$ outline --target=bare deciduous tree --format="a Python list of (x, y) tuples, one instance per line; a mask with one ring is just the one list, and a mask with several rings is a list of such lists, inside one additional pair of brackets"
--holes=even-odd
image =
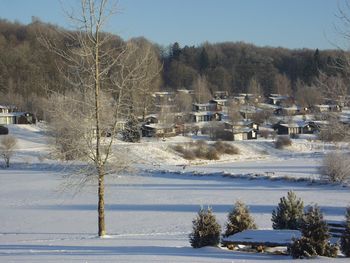
[(6, 168), (10, 167), (10, 161), (15, 151), (15, 149), (17, 145), (17, 140), (14, 136), (10, 135), (3, 135), (0, 140), (0, 154), (4, 160), (5, 162), (5, 166)]
[(326, 155), (323, 160), (321, 170), (322, 177), (327, 180), (331, 182), (347, 182), (350, 178), (350, 157), (348, 154), (340, 152), (331, 152)]
[(281, 95), (292, 95), (291, 82), (288, 77), (284, 74), (277, 74), (275, 78), (275, 88), (274, 92)]
[(203, 76), (198, 76), (196, 80), (193, 85), (195, 99), (197, 103), (208, 103), (208, 102), (212, 97), (212, 95), (208, 87), (208, 84), (206, 78)]
[(86, 158), (91, 168), (84, 170), (86, 177), (83, 182), (93, 178), (97, 179), (98, 209), (98, 236), (106, 236), (105, 217), (105, 176), (126, 167), (125, 154), (116, 155), (122, 151), (121, 147), (113, 151), (115, 138), (119, 122), (126, 119), (131, 114), (135, 113), (133, 102), (133, 94), (140, 85), (148, 85), (158, 73), (159, 68), (150, 73), (146, 71), (150, 65), (150, 54), (149, 49), (139, 52), (138, 46), (131, 42), (116, 44), (111, 35), (103, 32), (104, 27), (109, 18), (117, 11), (116, 1), (100, 0), (81, 0), (81, 6), (80, 15), (70, 13), (69, 17), (77, 30), (69, 32), (61, 31), (67, 41), (65, 49), (60, 48), (46, 38), (42, 38), (43, 43), (65, 61), (65, 66), (59, 69), (65, 75), (67, 83), (72, 91), (64, 94), (52, 93), (51, 99), (57, 102), (51, 104), (52, 108), (50, 119), (56, 140), (64, 140), (55, 144), (61, 147), (65, 147), (62, 152), (65, 159)]

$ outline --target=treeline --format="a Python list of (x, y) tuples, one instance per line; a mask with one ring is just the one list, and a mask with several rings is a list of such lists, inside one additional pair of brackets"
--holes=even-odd
[(223, 90), (227, 91), (231, 94), (241, 92), (247, 92), (250, 83), (253, 78), (257, 80), (265, 94), (274, 93), (278, 92), (279, 79), (288, 78), (293, 92), (296, 90), (298, 81), (310, 86), (319, 75), (320, 71), (329, 76), (339, 76), (344, 77), (342, 72), (339, 68), (339, 64), (343, 63), (344, 52), (336, 50), (317, 50), (304, 49), (292, 50), (281, 48), (263, 47), (259, 47), (241, 42), (236, 43), (228, 42), (214, 44), (206, 43), (198, 47), (190, 46), (180, 47), (177, 42), (168, 48), (163, 56), (164, 68), (163, 72), (164, 86), (173, 89), (179, 87), (191, 88), (198, 75), (205, 76), (206, 80), (211, 91), (219, 90)]
[[(278, 91), (278, 79), (286, 79), (291, 82), (291, 87), (295, 92), (298, 80), (310, 86), (321, 70), (328, 76), (342, 76), (343, 72), (336, 68), (336, 64), (341, 61), (344, 54), (337, 50), (312, 50), (308, 49), (292, 50), (282, 48), (260, 47), (240, 42), (236, 43), (227, 42), (214, 44), (206, 43), (199, 46), (190, 46), (180, 47), (177, 42), (166, 48), (153, 44), (155, 50), (158, 54), (159, 62), (163, 65), (161, 73), (161, 81), (157, 81), (155, 90), (160, 89), (173, 90), (181, 88), (192, 89), (199, 77), (204, 78), (210, 91), (225, 90), (231, 94), (239, 92), (246, 92), (252, 79), (258, 82), (262, 90), (266, 94)], [(23, 103), (29, 105), (33, 103), (34, 98), (44, 96), (50, 90), (58, 91), (69, 87), (58, 68), (64, 68), (62, 60), (53, 52), (45, 48), (38, 39), (43, 35), (48, 38), (64, 50), (67, 44), (74, 45), (61, 34), (56, 34), (56, 26), (44, 23), (34, 18), (31, 24), (26, 25), (0, 20), (0, 88), (1, 96), (0, 103), (15, 103), (20, 96)], [(110, 45), (120, 45), (124, 41), (117, 36), (112, 36)], [(148, 42), (147, 40), (140, 38), (139, 42)]]

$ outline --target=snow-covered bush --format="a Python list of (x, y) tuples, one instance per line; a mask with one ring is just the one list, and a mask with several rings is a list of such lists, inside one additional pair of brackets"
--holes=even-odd
[(332, 152), (327, 154), (324, 158), (322, 165), (320, 169), (321, 175), (322, 173), (322, 178), (327, 180), (331, 182), (345, 182), (349, 180), (350, 180), (350, 155), (345, 153), (339, 152)]
[(241, 201), (237, 201), (234, 206), (232, 210), (228, 215), (227, 218), (226, 229), (224, 235), (226, 237), (248, 229), (256, 229), (256, 226), (254, 220), (250, 214), (248, 207), (242, 202)]
[(198, 248), (206, 246), (217, 246), (220, 242), (220, 236), (221, 228), (217, 221), (215, 216), (212, 212), (211, 208), (206, 209), (201, 208), (198, 213), (195, 219), (192, 221), (193, 225), (193, 229), (189, 236), (191, 246), (194, 248)]
[(275, 142), (275, 148), (279, 149), (283, 149), (284, 147), (289, 146), (293, 143), (292, 142), (288, 136), (278, 136), (276, 141)]
[(5, 163), (5, 166), (8, 168), (10, 165), (10, 160), (13, 155), (17, 144), (17, 140), (14, 136), (10, 135), (5, 135), (1, 137), (0, 142), (0, 156), (4, 159)]
[(295, 240), (293, 244), (291, 245), (290, 250), (291, 255), (295, 258), (314, 256), (314, 251), (318, 255), (322, 256), (331, 257), (336, 257), (338, 252), (338, 246), (330, 244), (329, 240), (330, 236), (328, 227), (324, 219), (322, 213), (317, 205), (309, 208), (305, 214), (301, 223), (301, 231), (303, 236), (300, 240)]
[(280, 198), (280, 202), (277, 208), (273, 210), (272, 215), (273, 229), (298, 229), (300, 225), (304, 212), (304, 205), (302, 200), (296, 196), (296, 194), (292, 191), (287, 192), (287, 197)]
[(340, 244), (341, 250), (343, 254), (347, 257), (350, 257), (350, 207), (348, 207), (346, 211), (346, 225), (345, 230), (341, 237)]

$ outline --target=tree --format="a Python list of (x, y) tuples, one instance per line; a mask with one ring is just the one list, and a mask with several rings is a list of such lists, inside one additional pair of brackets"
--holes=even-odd
[(335, 183), (342, 183), (346, 182), (350, 180), (350, 155), (343, 152), (330, 152), (325, 155), (322, 161), (322, 165), (320, 169), (321, 174), (323, 179), (325, 179), (328, 181)]
[[(257, 78), (256, 77), (252, 77), (249, 82), (248, 89), (248, 93), (253, 95), (254, 96), (253, 98), (254, 102), (259, 102), (263, 99), (264, 96), (262, 88)], [(254, 104), (256, 103), (252, 103)]]
[(139, 142), (141, 137), (140, 132), (140, 128), (138, 120), (133, 116), (131, 115), (130, 117), (125, 124), (125, 127), (122, 132), (123, 140), (129, 142)]
[(350, 207), (348, 207), (346, 211), (346, 215), (345, 216), (346, 220), (345, 221), (346, 223), (345, 230), (342, 235), (340, 240), (340, 244), (341, 250), (344, 255), (348, 257), (350, 257)]
[(193, 229), (191, 234), (189, 235), (190, 243), (193, 248), (200, 248), (206, 246), (217, 246), (220, 241), (220, 236), (221, 228), (219, 224), (217, 223), (215, 215), (213, 213), (211, 208), (205, 209), (201, 208), (198, 213), (197, 217), (192, 221), (193, 225)]
[(283, 197), (281, 198), (277, 208), (273, 210), (272, 215), (273, 229), (299, 229), (302, 218), (303, 217), (304, 209), (303, 201), (299, 197), (298, 199), (296, 195), (292, 190), (287, 193), (287, 198)]
[(256, 229), (256, 226), (254, 220), (251, 216), (248, 208), (243, 202), (239, 201), (237, 201), (234, 206), (232, 210), (228, 215), (227, 219), (226, 228), (224, 235), (226, 237), (243, 231), (247, 229)]
[(302, 81), (298, 80), (296, 85), (296, 89), (295, 98), (299, 105), (303, 107), (309, 108), (315, 105), (320, 104), (322, 103), (323, 99), (322, 93), (314, 86), (309, 86), (305, 85)]
[(284, 95), (290, 95), (292, 94), (291, 83), (290, 79), (284, 74), (278, 74), (275, 76), (274, 85), (275, 87), (274, 92), (278, 94)]
[[(135, 84), (149, 81), (145, 71), (148, 61), (143, 52), (137, 54), (137, 46), (130, 42), (122, 43), (108, 34), (103, 32), (104, 27), (109, 18), (116, 12), (117, 6), (114, 1), (102, 0), (81, 0), (81, 6), (80, 15), (68, 14), (70, 19), (76, 25), (76, 30), (71, 32), (63, 31), (58, 32), (64, 35), (65, 47), (57, 46), (56, 41), (51, 41), (46, 37), (42, 35), (42, 42), (52, 51), (64, 60), (65, 64), (59, 69), (75, 96), (71, 97), (55, 93), (50, 97), (63, 98), (67, 103), (71, 102), (71, 110), (62, 114), (58, 113), (54, 116), (62, 121), (62, 126), (75, 131), (72, 135), (76, 136), (79, 128), (81, 132), (79, 142), (87, 160), (90, 168), (83, 170), (87, 178), (93, 178), (97, 179), (98, 211), (98, 236), (106, 236), (105, 217), (105, 176), (125, 167), (125, 155), (119, 147), (117, 151), (111, 151), (119, 145), (114, 145), (118, 122), (125, 119), (133, 114), (132, 97), (132, 89)], [(68, 149), (64, 150), (69, 152), (72, 148), (68, 144)], [(129, 63), (133, 59), (137, 60), (133, 63)]]
[(304, 216), (302, 221), (301, 226), (302, 237), (294, 241), (288, 249), (293, 258), (308, 258), (318, 256), (316, 255), (331, 257), (336, 257), (338, 252), (338, 246), (335, 244), (330, 244), (329, 239), (330, 237), (328, 227), (326, 223), (323, 219), (323, 215), (317, 205), (309, 208)]
[(10, 135), (3, 135), (1, 136), (0, 145), (0, 154), (4, 160), (5, 162), (5, 166), (6, 168), (10, 167), (10, 160), (14, 153), (14, 151), (17, 145), (17, 140), (14, 136)]
[(201, 76), (199, 75), (193, 85), (195, 99), (197, 103), (208, 103), (208, 102), (212, 97), (212, 95), (208, 87), (208, 84), (206, 79), (205, 76)]

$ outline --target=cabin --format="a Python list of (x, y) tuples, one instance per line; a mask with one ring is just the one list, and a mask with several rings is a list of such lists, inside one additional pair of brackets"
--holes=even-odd
[(204, 111), (202, 112), (194, 112), (190, 113), (190, 118), (191, 122), (196, 122), (194, 123), (202, 122), (217, 121), (221, 121), (222, 119), (223, 114), (219, 112)]
[(10, 113), (0, 113), (0, 125), (17, 124), (34, 124), (36, 123), (36, 119), (34, 115), (32, 113), (26, 112), (14, 112)]
[(232, 131), (233, 136), (233, 140), (235, 141), (248, 140), (257, 139), (257, 132), (250, 128), (246, 127), (247, 128), (241, 127), (234, 127)]
[(312, 111), (316, 113), (331, 112), (340, 112), (342, 111), (342, 107), (338, 105), (334, 104), (320, 104), (318, 105), (313, 105), (312, 107)]
[(197, 112), (201, 112), (208, 111), (206, 112), (212, 111), (216, 111), (216, 104), (210, 103), (193, 103), (192, 106), (192, 111)]
[(144, 124), (141, 129), (143, 138), (144, 137), (171, 137), (176, 135), (176, 130), (175, 125), (171, 124), (168, 125), (164, 124)]
[(281, 109), (281, 113), (284, 115), (288, 115), (289, 116), (301, 114), (303, 113), (303, 108), (299, 106), (295, 105), (293, 105), (288, 107), (284, 107)]
[(222, 111), (227, 112), (228, 102), (228, 100), (226, 99), (214, 99), (209, 101), (209, 105), (210, 104), (214, 105), (211, 107), (216, 111)]
[(282, 103), (286, 102), (289, 98), (288, 96), (284, 96), (279, 94), (270, 94), (272, 95), (268, 97), (268, 103), (274, 105), (281, 106), (282, 104)]
[(320, 127), (316, 124), (313, 122), (309, 122), (299, 121), (301, 122), (285, 123), (280, 123), (276, 125), (274, 127), (277, 132), (277, 134), (282, 135), (301, 134), (312, 134), (318, 131), (319, 131)]
[(228, 92), (226, 91), (215, 91), (213, 95), (214, 99), (227, 99), (228, 97)]

